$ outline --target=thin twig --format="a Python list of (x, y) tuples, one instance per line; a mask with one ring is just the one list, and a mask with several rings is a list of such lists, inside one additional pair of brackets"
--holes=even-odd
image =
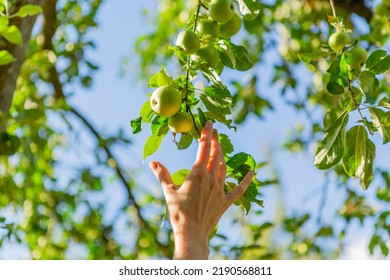
[[(186, 77), (185, 94), (186, 111), (191, 115), (195, 129), (199, 135), (201, 134), (194, 117), (188, 104), (188, 96), (189, 82), (190, 84), (189, 78), (191, 62), (191, 58), (189, 56), (187, 63)], [(201, 7), (202, 7), (202, 4), (200, 0), (198, 0), (197, 10), (195, 15), (195, 19), (193, 29), (194, 32), (196, 32), (197, 22), (198, 24), (198, 19)]]
[(351, 80), (348, 78), (347, 77), (348, 81), (348, 88), (351, 93), (351, 96), (354, 102), (355, 108), (356, 109), (357, 109), (362, 121), (364, 122), (364, 118), (365, 119), (361, 111), (358, 103), (354, 94), (352, 87)]

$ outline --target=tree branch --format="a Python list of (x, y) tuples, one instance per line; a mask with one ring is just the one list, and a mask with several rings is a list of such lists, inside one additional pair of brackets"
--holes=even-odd
[[(106, 165), (113, 169), (127, 193), (128, 203), (134, 207), (136, 211), (136, 215), (138, 219), (138, 223), (141, 228), (146, 228), (155, 237), (155, 241), (161, 249), (162, 253), (167, 257), (171, 257), (172, 253), (167, 245), (161, 243), (157, 238), (157, 233), (144, 217), (142, 213), (141, 208), (137, 203), (133, 193), (131, 184), (124, 174), (118, 162), (118, 160), (113, 153), (108, 142), (103, 138), (99, 132), (85, 116), (75, 108), (68, 104), (66, 104), (68, 112), (72, 113), (75, 117), (81, 121), (97, 141), (99, 147), (103, 149), (106, 155), (107, 161), (111, 161), (115, 164)], [(44, 37), (44, 41), (43, 48), (49, 50), (53, 50), (52, 40), (57, 28), (56, 9), (55, 10), (57, 0), (45, 0), (44, 7), (44, 24), (42, 32)], [(66, 98), (56, 65), (54, 63), (53, 66), (50, 70), (50, 82), (54, 89), (54, 96), (58, 99), (64, 99)]]
[[(9, 51), (16, 59), (16, 61), (7, 65), (0, 66), (0, 113), (7, 114), (11, 106), (14, 93), (16, 86), (16, 82), (27, 51), (32, 31), (36, 18), (36, 16), (29, 16), (23, 19), (16, 17), (10, 20), (10, 24), (18, 27), (21, 32), (23, 40), (22, 48), (0, 39), (0, 46), (4, 49)], [(13, 12), (18, 11), (23, 5), (30, 4), (41, 5), (43, 0), (16, 0), (11, 7)], [(6, 127), (6, 123), (0, 123), (0, 131), (4, 131)]]

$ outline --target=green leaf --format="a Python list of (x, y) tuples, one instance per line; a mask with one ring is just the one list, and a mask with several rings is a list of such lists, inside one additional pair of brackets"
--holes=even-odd
[(168, 85), (172, 85), (173, 84), (173, 80), (171, 76), (169, 76), (166, 72), (164, 67), (163, 69), (158, 72), (151, 77), (149, 81), (148, 86), (150, 88), (155, 88)]
[[(240, 206), (241, 206), (245, 212), (245, 214), (248, 214), (251, 208), (251, 203), (249, 199), (243, 195), (242, 195), (233, 203)], [(225, 189), (228, 194), (230, 192), (237, 187), (237, 185), (231, 182), (225, 182)]]
[(384, 50), (379, 49), (377, 50), (376, 50), (370, 54), (366, 62), (366, 67), (367, 69), (371, 69), (373, 68), (381, 61), (387, 56), (387, 52)]
[(155, 114), (152, 108), (151, 107), (150, 102), (149, 100), (145, 102), (141, 108), (140, 113), (141, 118), (142, 116), (142, 121), (149, 123), (150, 123), (152, 119)]
[(383, 110), (376, 108), (370, 108), (369, 111), (370, 111), (370, 115), (372, 119), (374, 127), (376, 128), (383, 139), (383, 144), (389, 143), (390, 139), (390, 112), (385, 113)]
[(378, 105), (388, 109), (390, 109), (390, 102), (389, 98), (385, 97), (384, 97), (379, 101)]
[(140, 132), (141, 130), (142, 132), (142, 117), (140, 117), (131, 121), (131, 125), (133, 133), (134, 134), (136, 134)]
[(340, 58), (338, 58), (332, 62), (330, 66), (327, 70), (327, 72), (331, 74), (331, 76), (339, 76), (340, 72), (341, 72), (340, 63)]
[(232, 120), (227, 119), (226, 116), (231, 114), (230, 108), (228, 107), (216, 107), (209, 99), (206, 94), (200, 94), (200, 99), (205, 106), (209, 111), (205, 113), (208, 119), (216, 120), (224, 124), (229, 128), (233, 128), (234, 129), (235, 127), (231, 125), (232, 121)]
[(332, 81), (327, 84), (327, 88), (328, 92), (334, 95), (338, 95), (344, 93), (345, 91), (344, 87), (339, 84), (336, 82), (335, 82)]
[(365, 103), (374, 104), (377, 100), (378, 97), (380, 93), (380, 84), (379, 80), (375, 77), (372, 84), (371, 88), (366, 87), (367, 92), (364, 92), (365, 98)]
[(144, 160), (149, 156), (156, 152), (158, 149), (164, 137), (164, 136), (151, 135), (147, 140), (144, 146), (143, 154), (143, 158)]
[(368, 138), (367, 132), (364, 126), (357, 125), (351, 128), (347, 133), (346, 153), (343, 157), (343, 164), (345, 172), (349, 175), (355, 177), (359, 178), (361, 187), (365, 190), (367, 190), (373, 178), (373, 166), (375, 155), (375, 146), (373, 142)]
[(22, 44), (22, 36), (19, 29), (14, 25), (11, 26), (0, 32), (0, 36), (1, 35), (8, 41), (13, 44), (15, 44), (21, 46)]
[(172, 175), (172, 181), (173, 181), (175, 185), (181, 186), (184, 182), (191, 171), (187, 169), (183, 169), (179, 170)]
[(248, 14), (257, 14), (262, 7), (262, 5), (256, 0), (238, 0), (239, 5), (241, 14), (243, 15)]
[(372, 72), (368, 71), (363, 71), (360, 75), (359, 79), (360, 81), (360, 86), (363, 91), (365, 94), (369, 93), (372, 89), (375, 83), (375, 76)]
[(220, 58), (223, 64), (228, 67), (234, 69), (241, 71), (246, 71), (252, 68), (254, 65), (249, 56), (248, 52), (245, 47), (233, 44), (229, 42), (225, 41), (224, 44), (220, 45), (217, 49), (220, 56)]
[(151, 128), (152, 134), (159, 136), (162, 136), (167, 134), (169, 130), (168, 123), (168, 119), (164, 117), (160, 116), (156, 116), (153, 120), (151, 124)]
[(255, 170), (256, 164), (255, 160), (254, 159), (251, 155), (241, 152), (236, 154), (227, 161), (226, 163), (228, 167), (229, 168), (233, 169), (237, 169), (240, 167), (245, 165), (249, 167), (250, 170)]
[(317, 168), (322, 169), (328, 169), (338, 163), (341, 159), (343, 155), (345, 146), (345, 127), (348, 121), (348, 115), (347, 111), (345, 111), (338, 116), (336, 114), (336, 119), (326, 121), (330, 124), (328, 124), (327, 132), (323, 140), (317, 149), (314, 164)]
[(348, 131), (346, 135), (347, 139), (346, 146), (346, 153), (343, 159), (343, 165), (346, 172), (349, 176), (354, 176), (362, 169), (362, 165), (364, 165), (365, 156), (366, 150), (366, 141), (368, 137), (367, 132), (364, 126), (359, 125), (353, 127)]
[(204, 93), (205, 93), (207, 99), (216, 107), (221, 108), (230, 107), (232, 104), (232, 97), (228, 89), (226, 88), (220, 88), (213, 85), (204, 89)]
[(390, 57), (388, 54), (384, 59), (377, 63), (371, 70), (373, 70), (376, 75), (381, 74), (387, 71), (390, 67)]
[(36, 15), (42, 12), (42, 8), (40, 6), (36, 5), (26, 4), (28, 5), (23, 6), (16, 15), (22, 18), (29, 16)]
[(9, 23), (9, 19), (5, 16), (2, 16), (0, 13), (0, 33), (7, 29)]
[(188, 133), (184, 134), (181, 134), (180, 141), (176, 143), (179, 150), (183, 150), (189, 147), (194, 139), (192, 135)]
[(5, 50), (1, 50), (0, 53), (0, 65), (5, 65), (10, 63), (14, 61), (15, 61), (14, 55), (13, 57), (9, 52)]
[(323, 226), (325, 227), (321, 227), (317, 232), (315, 236), (328, 237), (333, 235), (333, 228), (329, 226)]
[(378, 241), (380, 238), (377, 234), (374, 234), (371, 238), (369, 244), (369, 246), (368, 246), (370, 254), (373, 254), (374, 250), (374, 249), (377, 245)]
[(12, 155), (16, 153), (19, 148), (20, 144), (20, 142), (19, 138), (13, 135), (9, 134), (5, 132), (1, 132), (0, 135), (0, 155)]
[(226, 156), (230, 154), (234, 151), (234, 148), (230, 140), (227, 135), (221, 133), (221, 134), (218, 135), (219, 141), (224, 155)]
[(203, 68), (199, 69), (207, 80), (210, 81), (212, 81), (214, 85), (218, 87), (223, 88), (224, 86), (221, 79), (219, 75), (213, 68), (207, 67), (208, 68)]
[(386, 256), (389, 254), (389, 249), (385, 242), (384, 242), (382, 238), (380, 238), (379, 242), (379, 246), (383, 255)]
[(329, 56), (329, 52), (322, 51), (322, 50), (317, 49), (312, 52), (298, 54), (298, 58), (304, 63), (306, 63), (308, 64), (323, 58), (325, 58)]
[(340, 120), (338, 119), (343, 116), (347, 111), (344, 109), (338, 108), (334, 108), (326, 113), (324, 119), (324, 131), (327, 132), (333, 128), (331, 127), (338, 124), (336, 123)]

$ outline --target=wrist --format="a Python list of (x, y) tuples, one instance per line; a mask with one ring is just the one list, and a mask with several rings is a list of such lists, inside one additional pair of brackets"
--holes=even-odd
[(207, 234), (198, 231), (196, 228), (187, 227), (187, 228), (178, 229), (174, 230), (174, 238), (175, 244), (174, 259), (181, 260), (185, 260), (208, 259), (209, 253), (208, 238)]

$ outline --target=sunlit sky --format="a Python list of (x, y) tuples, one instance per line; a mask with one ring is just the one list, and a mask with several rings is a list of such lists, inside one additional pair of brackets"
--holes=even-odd
[[(131, 136), (130, 120), (136, 118), (141, 106), (147, 99), (146, 95), (149, 91), (146, 86), (147, 82), (134, 79), (138, 71), (133, 46), (137, 37), (151, 30), (152, 26), (142, 16), (141, 10), (146, 9), (151, 13), (156, 12), (158, 0), (143, 1), (109, 0), (102, 5), (98, 19), (100, 26), (93, 34), (99, 49), (89, 55), (102, 67), (96, 75), (93, 88), (87, 91), (77, 88), (71, 103), (85, 113), (96, 126), (103, 131), (113, 132), (122, 127), (133, 140), (133, 144), (128, 151), (119, 157), (123, 164), (129, 168), (135, 168), (141, 171), (137, 180), (144, 185), (151, 186), (152, 192), (162, 193), (148, 165), (149, 160), (159, 160), (172, 172), (184, 168), (190, 169), (195, 157), (197, 145), (193, 144), (186, 151), (178, 151), (169, 136), (164, 140), (158, 152), (143, 162), (142, 155), (143, 144), (151, 132), (147, 127), (139, 134)], [(253, 155), (258, 162), (268, 160), (271, 156), (274, 160), (284, 194), (281, 198), (276, 196), (276, 190), (265, 191), (263, 199), (265, 203), (263, 220), (275, 216), (278, 203), (284, 203), (287, 214), (297, 213), (311, 209), (314, 215), (318, 212), (319, 195), (324, 179), (324, 172), (316, 169), (313, 164), (315, 146), (309, 154), (292, 155), (281, 148), (289, 132), (297, 123), (305, 121), (305, 114), (298, 114), (289, 108), (280, 97), (276, 87), (268, 84), (269, 75), (271, 71), (267, 71), (267, 60), (262, 65), (252, 70), (261, 73), (261, 83), (259, 91), (272, 101), (275, 111), (267, 111), (265, 119), (261, 121), (251, 117), (235, 132), (218, 125), (215, 127), (221, 132), (228, 134), (234, 144), (236, 152), (245, 152)], [(344, 258), (366, 258), (367, 238), (363, 237), (355, 237), (349, 241), (350, 246)], [(27, 258), (26, 254), (7, 245), (0, 253), (0, 258)], [(114, 194), (110, 202), (114, 210), (122, 201), (120, 187), (113, 185), (109, 193)], [(125, 56), (129, 56), (132, 64), (128, 75), (121, 78), (119, 74), (121, 62)], [(338, 197), (332, 186), (328, 196), (329, 201), (339, 202), (343, 198)], [(377, 149), (377, 159), (381, 164), (385, 162), (384, 152), (388, 147)], [(264, 173), (259, 173), (258, 178), (262, 180), (269, 179), (271, 175), (266, 169)], [(236, 73), (232, 71), (224, 74), (223, 78), (235, 77)], [(363, 193), (356, 179), (354, 189), (359, 193)], [(229, 212), (223, 218), (222, 223), (229, 223)], [(269, 62), (276, 58), (272, 53), (267, 58)], [(377, 147), (381, 147), (379, 138), (375, 138)], [(306, 80), (310, 80), (302, 72), (301, 76)], [(331, 221), (332, 215), (324, 215)], [(241, 74), (238, 78), (245, 79)]]

